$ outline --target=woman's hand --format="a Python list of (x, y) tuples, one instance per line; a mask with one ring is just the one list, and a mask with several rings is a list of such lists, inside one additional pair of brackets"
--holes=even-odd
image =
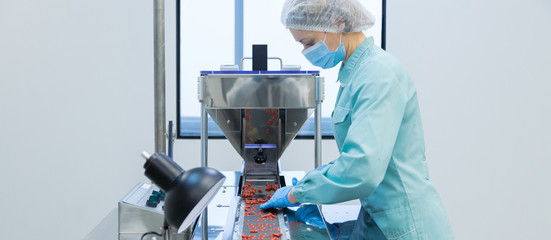
[(300, 205), (292, 193), (292, 191), (294, 187), (290, 186), (286, 186), (286, 187), (279, 188), (274, 194), (270, 200), (260, 206), (261, 209), (276, 208), (280, 208), (291, 207)]

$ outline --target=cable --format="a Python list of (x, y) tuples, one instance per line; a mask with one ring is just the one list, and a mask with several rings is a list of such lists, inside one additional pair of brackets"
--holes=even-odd
[(143, 240), (145, 236), (153, 234), (159, 236), (163, 236), (163, 235), (153, 231), (148, 232), (144, 233), (141, 237), (141, 240)]

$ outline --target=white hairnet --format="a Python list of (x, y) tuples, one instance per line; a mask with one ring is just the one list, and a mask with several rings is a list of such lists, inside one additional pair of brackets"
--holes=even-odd
[(339, 33), (358, 32), (365, 30), (373, 26), (375, 22), (374, 16), (368, 11), (356, 0), (287, 0), (284, 5), (282, 10), (281, 21), (287, 28), (291, 28), (299, 30), (315, 31)]

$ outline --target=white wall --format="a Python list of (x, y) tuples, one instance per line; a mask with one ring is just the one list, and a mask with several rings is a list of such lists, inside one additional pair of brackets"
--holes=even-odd
[(112, 209), (116, 207), (117, 202), (138, 180), (143, 179), (142, 162), (138, 154), (141, 150), (153, 148), (152, 13), (152, 1), (82, 1), (60, 0), (46, 1), (0, 1), (0, 153), (1, 157), (0, 182), (5, 186), (0, 198), (0, 230), (2, 239), (80, 239), (88, 232)]
[(551, 225), (551, 133), (551, 46), (551, 2), (542, 0), (518, 1), (485, 1), (467, 0), (459, 1), (426, 0), (422, 1), (388, 1), (388, 50), (400, 59), (409, 71), (417, 85), (425, 131), (427, 156), (432, 177), (441, 194), (451, 219), (457, 239), (536, 239), (549, 238), (548, 230)]
[[(0, 149), (1, 156), (0, 181), (6, 186), (0, 201), (2, 239), (80, 239), (90, 231), (134, 184), (144, 180), (140, 152), (153, 149), (153, 114), (152, 1), (134, 1), (6, 0), (0, 2)], [(542, 0), (515, 2), (466, 0), (462, 1), (388, 1), (388, 49), (404, 63), (417, 83), (425, 127), (428, 160), (433, 180), (441, 193), (458, 239), (534, 239), (546, 236), (546, 228), (551, 226), (550, 147), (551, 98), (549, 76), (551, 50), (550, 43), (551, 4)], [(167, 64), (168, 119), (174, 119), (174, 87), (173, 9), (169, 8), (167, 31)], [(309, 170), (313, 155), (302, 150), (313, 146), (310, 141), (296, 141), (282, 157), (283, 168), (291, 170)], [(213, 141), (210, 146), (212, 165), (222, 170), (239, 169), (239, 158), (225, 141)], [(184, 168), (199, 166), (198, 141), (188, 140), (176, 142), (175, 156)], [(330, 140), (324, 143), (324, 163), (336, 157), (336, 148)], [(290, 166), (297, 158), (300, 165)]]

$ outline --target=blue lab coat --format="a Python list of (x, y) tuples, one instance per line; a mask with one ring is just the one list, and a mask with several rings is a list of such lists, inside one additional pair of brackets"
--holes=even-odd
[(358, 219), (352, 228), (341, 227), (339, 235), (339, 239), (402, 239), (446, 240), (454, 238), (450, 223), (446, 211), (436, 190), (430, 180), (425, 159), (425, 146), (420, 112), (415, 87), (406, 70), (396, 59), (373, 43), (373, 38), (367, 38), (356, 49), (341, 68), (339, 74), (340, 87), (332, 118), (333, 129), (340, 156), (320, 171), (314, 171), (297, 183), (293, 191), (294, 195), (299, 202), (308, 203), (331, 204), (360, 198), (362, 206)]

